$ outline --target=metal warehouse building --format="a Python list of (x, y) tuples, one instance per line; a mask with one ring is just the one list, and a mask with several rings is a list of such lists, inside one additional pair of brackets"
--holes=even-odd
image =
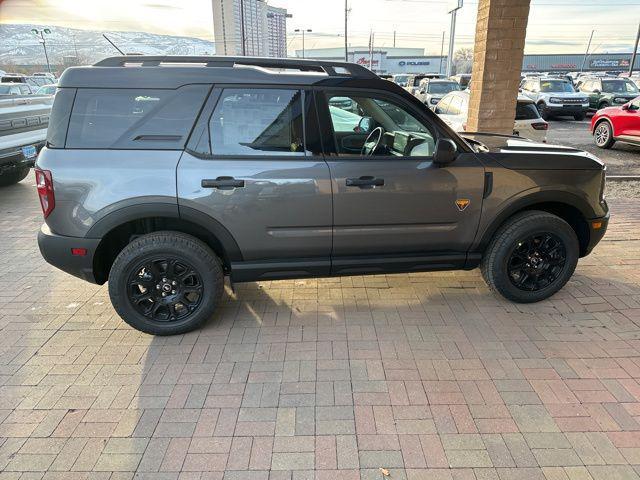
[[(349, 51), (349, 61), (369, 67), (377, 73), (417, 73), (444, 72), (446, 65), (446, 57), (434, 56), (425, 56), (423, 49), (415, 48), (388, 48), (376, 49), (371, 53), (367, 47), (351, 47)], [(615, 53), (611, 54), (593, 54), (586, 56), (582, 54), (560, 54), (524, 55), (522, 71), (526, 72), (545, 71), (578, 71), (582, 68), (586, 71), (610, 71), (623, 72), (629, 69), (631, 53)], [(333, 60), (339, 61), (344, 59), (344, 49), (340, 48), (305, 49), (305, 57), (309, 58)], [(635, 62), (634, 69), (640, 70), (640, 55)], [(302, 50), (296, 50), (296, 56), (302, 57)]]

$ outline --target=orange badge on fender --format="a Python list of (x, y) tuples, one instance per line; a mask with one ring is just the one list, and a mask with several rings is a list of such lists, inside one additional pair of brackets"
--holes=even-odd
[(470, 200), (468, 199), (457, 199), (455, 202), (456, 205), (459, 211), (462, 211), (466, 209), (470, 203)]

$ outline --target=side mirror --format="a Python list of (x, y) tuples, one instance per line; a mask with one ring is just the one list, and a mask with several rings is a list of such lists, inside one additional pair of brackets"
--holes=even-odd
[(358, 124), (354, 129), (354, 132), (359, 133), (368, 133), (372, 131), (374, 127), (374, 122), (373, 118), (364, 116), (366, 117), (361, 118)]
[(436, 105), (434, 108), (434, 112), (437, 114), (442, 114), (442, 109)]
[(433, 162), (437, 165), (441, 166), (445, 166), (453, 162), (457, 155), (457, 148), (456, 143), (449, 139), (440, 139), (436, 142)]
[(628, 103), (621, 105), (621, 109), (624, 111), (630, 110), (630, 104)]
[(596, 94), (600, 94), (602, 92), (598, 89), (594, 89), (592, 93)]

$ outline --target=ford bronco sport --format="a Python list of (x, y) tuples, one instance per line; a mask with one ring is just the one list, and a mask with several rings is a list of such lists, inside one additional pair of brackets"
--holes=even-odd
[(463, 139), (411, 94), (358, 65), (317, 61), (215, 57), (164, 57), (124, 56), (104, 60), (91, 67), (69, 68), (61, 78), (51, 117), (47, 143), (37, 160), (36, 181), (45, 221), (38, 238), (44, 259), (66, 272), (98, 284), (109, 283), (109, 294), (116, 312), (131, 326), (151, 334), (166, 335), (191, 331), (211, 317), (222, 295), (225, 275), (233, 282), (292, 278), (480, 268), (489, 286), (514, 302), (535, 302), (549, 297), (566, 285), (580, 257), (587, 255), (604, 235), (609, 220), (604, 194), (605, 166), (591, 154), (570, 148), (545, 145), (509, 136), (470, 134)]

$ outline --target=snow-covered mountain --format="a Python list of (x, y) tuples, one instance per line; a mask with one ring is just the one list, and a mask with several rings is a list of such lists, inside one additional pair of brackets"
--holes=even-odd
[(42, 65), (46, 63), (43, 48), (37, 36), (30, 30), (48, 28), (52, 31), (45, 36), (48, 55), (52, 65), (62, 65), (64, 56), (77, 56), (82, 63), (93, 63), (105, 57), (119, 55), (118, 51), (101, 35), (105, 33), (124, 53), (136, 53), (152, 55), (203, 55), (215, 53), (214, 43), (198, 38), (184, 37), (137, 32), (114, 31), (108, 32), (24, 24), (0, 24), (0, 65)]

